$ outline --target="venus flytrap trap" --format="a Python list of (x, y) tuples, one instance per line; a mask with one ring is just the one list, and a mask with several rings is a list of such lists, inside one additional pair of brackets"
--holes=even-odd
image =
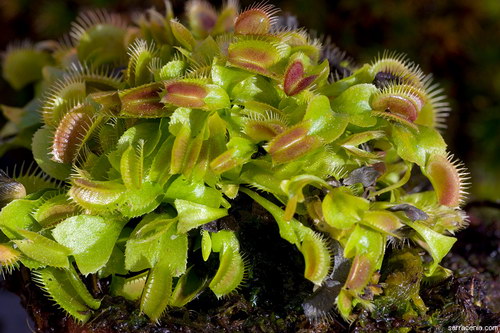
[[(187, 26), (175, 19), (168, 1), (165, 14), (153, 10), (136, 17), (136, 25), (128, 24), (120, 16), (100, 11), (83, 13), (73, 25), (70, 39), (49, 50), (23, 45), (8, 49), (3, 61), (3, 77), (16, 89), (36, 83), (39, 118), (31, 103), (23, 109), (2, 108), (11, 124), (20, 125), (19, 118), (31, 119), (31, 131), (15, 131), (14, 143), (29, 139), (36, 163), (45, 174), (1, 176), (0, 181), (0, 265), (6, 274), (22, 265), (32, 270), (33, 279), (65, 312), (84, 323), (100, 305), (81, 280), (81, 276), (111, 277), (111, 293), (133, 301), (154, 322), (170, 307), (186, 306), (208, 287), (219, 299), (240, 289), (250, 265), (239, 243), (239, 231), (211, 229), (206, 225), (230, 215), (236, 196), (248, 197), (275, 218), (280, 236), (298, 249), (304, 258), (304, 277), (313, 283), (310, 299), (304, 301), (305, 314), (312, 320), (321, 320), (335, 310), (347, 321), (355, 320), (360, 306), (374, 311), (381, 298), (398, 292), (385, 289), (380, 272), (399, 260), (411, 260), (418, 269), (417, 281), (443, 278), (451, 273), (439, 264), (456, 240), (452, 235), (467, 224), (459, 205), (464, 201), (466, 172), (450, 155), (439, 131), (449, 107), (435, 83), (403, 55), (385, 53), (373, 62), (356, 68), (337, 50), (308, 35), (305, 30), (278, 26), (277, 8), (265, 2), (240, 11), (236, 1), (228, 1), (219, 12), (206, 2), (195, 0), (187, 2)], [(418, 167), (434, 189), (416, 194), (408, 183)], [(213, 276), (201, 275), (192, 256), (220, 263)], [(408, 297), (421, 314), (426, 310), (416, 288)], [(390, 273), (382, 276), (388, 282), (399, 278)], [(405, 250), (391, 253), (391, 244)]]

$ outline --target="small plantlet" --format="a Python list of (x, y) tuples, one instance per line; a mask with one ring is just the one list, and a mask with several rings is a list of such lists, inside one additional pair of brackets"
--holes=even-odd
[[(304, 303), (305, 313), (313, 323), (336, 312), (351, 323), (363, 308), (373, 311), (381, 294), (394, 292), (385, 283), (398, 279), (396, 274), (380, 275), (387, 264), (409, 257), (419, 269), (415, 281), (438, 280), (450, 272), (438, 265), (457, 240), (452, 235), (467, 223), (459, 206), (465, 201), (467, 172), (452, 158), (438, 129), (442, 129), (449, 107), (436, 84), (402, 54), (387, 52), (370, 64), (356, 66), (335, 47), (310, 36), (304, 29), (279, 26), (278, 9), (264, 2), (240, 11), (236, 1), (227, 1), (220, 12), (202, 0), (191, 0), (186, 5), (187, 23), (176, 19), (167, 0), (165, 14), (153, 9), (138, 17), (135, 25), (116, 14), (95, 10), (81, 14), (71, 28), (70, 38), (50, 52), (26, 43), (10, 47), (3, 58), (3, 77), (17, 90), (29, 84), (37, 84), (35, 100), (23, 109), (3, 107), (9, 121), (16, 125), (29, 120), (29, 130), (14, 132), (18, 142), (29, 141), (40, 172), (0, 174), (0, 271), (7, 274), (23, 265), (31, 270), (33, 279), (62, 310), (82, 323), (90, 320), (101, 303), (90, 294), (81, 277), (110, 278), (110, 293), (136, 302), (139, 310), (156, 323), (172, 307), (185, 307), (202, 292), (210, 292), (219, 299), (245, 288), (243, 282), (251, 277), (239, 228), (210, 228), (238, 208), (235, 198), (242, 197), (260, 206), (275, 219), (281, 237), (304, 258), (303, 277), (311, 282), (311, 298)], [(419, 193), (408, 182), (418, 167), (433, 187)], [(415, 287), (409, 297), (423, 314), (426, 308)], [(388, 249), (397, 243), (408, 252), (393, 260)]]

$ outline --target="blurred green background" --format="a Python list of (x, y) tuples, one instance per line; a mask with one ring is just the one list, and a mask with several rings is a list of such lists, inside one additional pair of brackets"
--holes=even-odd
[[(317, 0), (275, 0), (269, 2), (296, 16), (300, 24), (318, 33), (331, 36), (331, 40), (359, 64), (370, 61), (380, 53), (387, 49), (405, 53), (427, 73), (432, 72), (436, 80), (444, 87), (453, 110), (448, 122), (445, 138), (455, 156), (464, 161), (472, 176), (471, 200), (500, 200), (500, 0), (444, 0), (440, 1), (430, 0), (343, 0), (339, 1)], [(10, 41), (27, 39), (36, 40), (56, 38), (67, 32), (79, 10), (90, 8), (106, 8), (127, 14), (154, 6), (160, 9), (165, 8), (162, 0), (38, 0), (0, 0), (0, 49), (4, 50)], [(21, 105), (29, 98), (30, 91), (24, 91), (17, 95), (1, 80), (0, 85), (0, 104)], [(185, 1), (173, 0), (175, 13), (182, 14)], [(251, 5), (253, 1), (241, 0), (241, 8)], [(210, 1), (217, 7), (221, 5), (220, 1)]]

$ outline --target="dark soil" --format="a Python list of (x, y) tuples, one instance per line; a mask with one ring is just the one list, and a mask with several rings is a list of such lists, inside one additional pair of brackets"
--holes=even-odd
[[(219, 300), (209, 291), (203, 293), (186, 308), (170, 309), (160, 323), (152, 323), (137, 310), (137, 305), (120, 297), (104, 296), (101, 307), (86, 325), (82, 326), (67, 317), (47, 300), (40, 290), (30, 280), (29, 270), (23, 268), (3, 283), (3, 287), (19, 295), (22, 303), (34, 320), (36, 331), (41, 333), (86, 332), (104, 333), (119, 332), (161, 333), (172, 332), (381, 332), (400, 327), (402, 332), (444, 332), (451, 325), (479, 325), (488, 326), (500, 324), (500, 287), (498, 254), (500, 250), (500, 209), (494, 204), (471, 204), (467, 208), (471, 221), (470, 227), (457, 235), (459, 239), (450, 255), (444, 260), (443, 265), (453, 270), (456, 275), (436, 284), (422, 284), (420, 293), (425, 304), (429, 309), (425, 315), (402, 318), (392, 313), (390, 308), (384, 312), (359, 310), (358, 319), (350, 325), (332, 312), (327, 320), (310, 322), (303, 313), (302, 304), (312, 292), (312, 284), (303, 278), (303, 256), (291, 245), (280, 238), (276, 224), (271, 217), (254, 204), (250, 210), (233, 212), (232, 216), (236, 220), (242, 249), (245, 254), (249, 270), (245, 285), (237, 293)], [(107, 281), (99, 281), (101, 287), (106, 293)], [(222, 225), (234, 228), (234, 221)], [(248, 202), (240, 202), (238, 206), (243, 207)]]

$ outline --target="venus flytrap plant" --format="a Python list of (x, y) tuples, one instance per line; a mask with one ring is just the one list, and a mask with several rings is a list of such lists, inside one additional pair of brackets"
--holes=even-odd
[[(239, 230), (214, 230), (206, 225), (229, 215), (236, 196), (246, 196), (274, 217), (281, 237), (297, 248), (304, 257), (304, 277), (314, 284), (315, 294), (303, 303), (310, 320), (319, 320), (335, 308), (346, 321), (355, 320), (359, 305), (372, 310), (384, 288), (379, 274), (390, 244), (426, 250), (431, 260), (416, 255), (426, 279), (438, 278), (450, 273), (438, 265), (456, 240), (452, 235), (467, 223), (459, 207), (464, 200), (466, 172), (452, 159), (438, 130), (449, 107), (431, 78), (403, 55), (385, 53), (371, 64), (355, 67), (338, 52), (299, 29), (277, 27), (277, 9), (266, 2), (240, 11), (235, 1), (228, 1), (219, 12), (203, 1), (193, 0), (187, 3), (188, 26), (175, 19), (168, 1), (164, 15), (153, 9), (137, 18), (135, 27), (116, 15), (100, 11), (83, 13), (72, 26), (72, 43), (64, 42), (52, 52), (26, 48), (8, 52), (4, 59), (4, 78), (17, 89), (33, 81), (41, 87), (40, 123), (31, 141), (34, 160), (47, 176), (8, 176), (2, 172), (0, 182), (1, 270), (8, 273), (22, 264), (31, 269), (34, 279), (64, 311), (84, 323), (100, 305), (87, 291), (80, 276), (111, 277), (111, 293), (132, 300), (153, 321), (158, 321), (167, 308), (185, 306), (207, 287), (219, 298), (235, 292), (244, 281), (249, 264), (239, 243)], [(417, 167), (432, 183), (433, 190), (413, 194), (407, 184)], [(193, 255), (220, 262), (213, 276), (200, 276), (193, 268)], [(426, 309), (417, 292), (411, 295), (420, 312)], [(26, 108), (21, 116), (28, 117), (33, 108)], [(24, 67), (27, 61), (32, 64), (24, 76)], [(11, 120), (18, 110), (8, 109)], [(63, 181), (64, 188), (50, 180)]]

